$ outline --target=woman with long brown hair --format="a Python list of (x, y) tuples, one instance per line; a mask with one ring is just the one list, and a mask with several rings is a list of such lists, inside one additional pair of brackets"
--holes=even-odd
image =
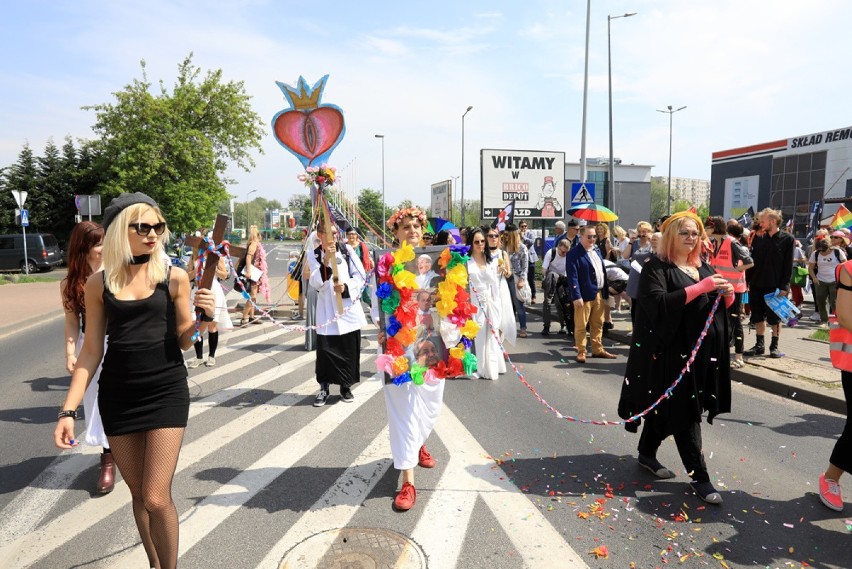
[[(99, 224), (89, 221), (82, 221), (76, 225), (72, 231), (68, 245), (68, 271), (66, 277), (60, 282), (60, 289), (65, 316), (64, 334), (65, 338), (65, 367), (69, 374), (73, 374), (76, 367), (77, 358), (83, 345), (86, 320), (84, 288), (88, 277), (101, 269), (104, 231)], [(100, 459), (100, 473), (96, 488), (98, 493), (105, 494), (113, 491), (115, 478), (115, 465), (103, 427), (97, 402), (100, 368), (99, 366), (83, 396), (84, 413), (86, 425), (84, 439), (87, 444), (94, 446), (101, 446), (103, 450)]]

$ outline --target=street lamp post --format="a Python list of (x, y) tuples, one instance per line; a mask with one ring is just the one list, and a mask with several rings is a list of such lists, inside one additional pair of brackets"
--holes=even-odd
[(257, 192), (257, 188), (248, 192), (246, 196), (246, 239), (249, 235), (250, 224), (249, 219), (249, 196), (252, 194)]
[(586, 134), (587, 112), (588, 86), (589, 50), (590, 24), (590, 20), (591, 0), (587, 0), (586, 28), (585, 39), (585, 57), (584, 80), (583, 94), (582, 117), (581, 139), (580, 176), (580, 182), (586, 183), (587, 179), (586, 148)]
[(612, 16), (608, 15), (607, 28), (608, 56), (608, 80), (609, 102), (609, 179), (608, 188), (609, 200), (608, 206), (615, 212), (615, 192), (614, 169), (613, 130), (612, 105), (612, 91), (611, 38), (610, 24), (613, 19), (632, 17), (637, 13), (626, 13), (618, 16)]
[(385, 244), (387, 243), (386, 236), (386, 224), (387, 220), (386, 213), (385, 186), (385, 172), (384, 149), (384, 134), (376, 134), (375, 137), (381, 140), (382, 166), (382, 209), (383, 213), (382, 224), (382, 238)]
[(461, 146), (461, 181), (460, 186), (461, 192), (461, 217), (459, 227), (464, 226), (465, 221), (465, 210), (464, 187), (464, 127), (465, 123), (464, 121), (466, 114), (472, 110), (473, 106), (468, 106), (462, 117)]
[(667, 215), (671, 215), (671, 173), (672, 151), (672, 116), (673, 114), (686, 108), (686, 105), (674, 110), (672, 105), (668, 105), (666, 110), (657, 110), (657, 112), (665, 113), (669, 114), (670, 122), (670, 136), (669, 153), (668, 176), (667, 206), (666, 211)]

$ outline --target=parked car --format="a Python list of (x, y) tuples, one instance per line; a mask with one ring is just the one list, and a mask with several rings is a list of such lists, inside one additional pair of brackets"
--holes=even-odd
[(62, 263), (62, 254), (55, 236), (48, 233), (28, 233), (26, 237), (27, 259), (24, 259), (24, 243), (22, 234), (0, 235), (0, 270), (19, 270), (23, 272), (26, 264), (29, 273), (34, 273), (38, 271), (49, 271), (58, 266)]

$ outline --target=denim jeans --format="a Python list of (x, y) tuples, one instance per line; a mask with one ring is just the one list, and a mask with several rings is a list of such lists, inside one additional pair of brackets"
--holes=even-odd
[(521, 330), (526, 330), (527, 325), (525, 308), (522, 302), (517, 298), (515, 281), (514, 276), (511, 276), (506, 279), (512, 300), (514, 311), (519, 321)]

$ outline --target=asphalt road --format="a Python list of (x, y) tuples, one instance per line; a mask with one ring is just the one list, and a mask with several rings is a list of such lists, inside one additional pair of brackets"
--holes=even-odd
[[(224, 334), (216, 368), (201, 367), (189, 373), (193, 407), (173, 490), (181, 521), (181, 567), (276, 567), (290, 547), (319, 532), (336, 527), (383, 528), (411, 538), (425, 552), (429, 567), (609, 567), (706, 566), (715, 567), (778, 566), (849, 567), (851, 537), (843, 516), (825, 509), (816, 496), (816, 480), (844, 423), (842, 417), (739, 385), (734, 387), (734, 411), (703, 427), (705, 453), (712, 476), (726, 501), (720, 508), (704, 504), (692, 494), (672, 441), (665, 441), (658, 458), (679, 475), (671, 481), (657, 481), (635, 465), (636, 437), (621, 428), (573, 423), (550, 414), (511, 372), (498, 381), (458, 380), (446, 384), (444, 410), (427, 445), (439, 464), (432, 470), (417, 469), (418, 504), (411, 512), (398, 514), (390, 508), (399, 478), (390, 463), (381, 386), (371, 378), (374, 341), (365, 346), (355, 404), (334, 400), (322, 410), (311, 407), (316, 388), (312, 355), (301, 350), (301, 335), (264, 325)], [(98, 498), (90, 493), (97, 479), (95, 448), (60, 455), (51, 442), (55, 413), (67, 384), (61, 356), (61, 319), (0, 341), (0, 425), (0, 567), (146, 567), (123, 484), (110, 495)], [(627, 348), (612, 346), (619, 359), (576, 365), (564, 336), (533, 336), (507, 348), (532, 387), (564, 415), (592, 419), (613, 419)], [(285, 250), (270, 252), (271, 274), (287, 261)], [(590, 552), (604, 545), (610, 557), (597, 559)]]

